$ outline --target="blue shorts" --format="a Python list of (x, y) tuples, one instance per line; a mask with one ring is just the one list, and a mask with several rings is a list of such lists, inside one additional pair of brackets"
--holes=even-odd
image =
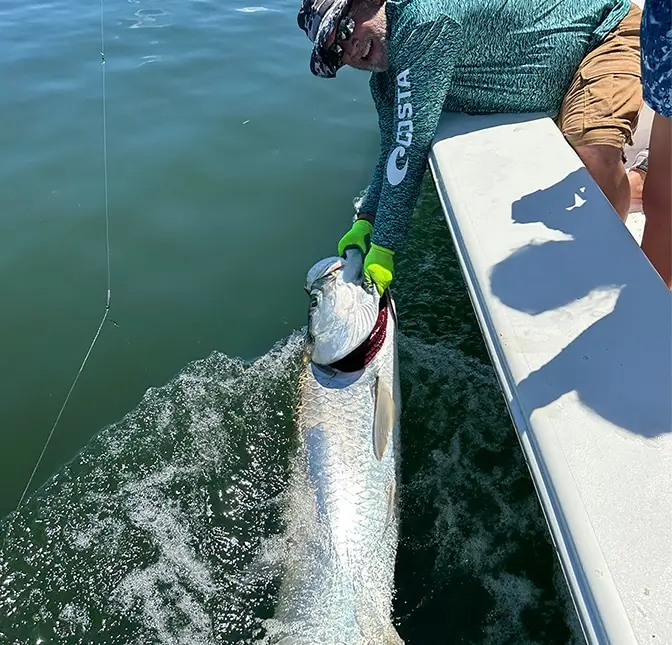
[(643, 91), (643, 97), (646, 103), (656, 112), (667, 117), (672, 117), (672, 0), (645, 0), (641, 26), (641, 64)]

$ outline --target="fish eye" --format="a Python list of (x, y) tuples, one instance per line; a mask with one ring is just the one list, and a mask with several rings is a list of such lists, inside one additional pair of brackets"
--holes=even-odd
[(311, 310), (316, 308), (317, 307), (319, 302), (316, 294), (308, 294), (311, 296), (310, 303), (310, 308)]

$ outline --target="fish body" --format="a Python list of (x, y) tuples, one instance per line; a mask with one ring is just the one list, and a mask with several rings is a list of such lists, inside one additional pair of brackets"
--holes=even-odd
[(308, 324), (313, 350), (300, 378), (297, 416), (298, 448), (293, 463), (286, 517), (288, 545), (287, 563), (275, 615), (280, 645), (404, 645), (391, 622), (395, 564), (398, 536), (398, 466), (400, 398), (397, 362), (396, 319), (391, 296), (380, 301), (375, 288), (366, 290), (361, 277), (361, 254), (346, 262), (334, 257), (316, 265), (309, 273), (306, 288), (312, 297)]

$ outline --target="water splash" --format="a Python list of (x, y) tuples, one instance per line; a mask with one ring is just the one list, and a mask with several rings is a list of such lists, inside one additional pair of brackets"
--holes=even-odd
[(9, 532), (0, 560), (0, 642), (49, 642), (144, 643), (243, 643), (256, 636), (274, 583), (268, 567), (261, 566), (278, 525), (275, 501), (285, 482), (287, 444), (291, 439), (294, 382), (303, 335), (299, 331), (251, 365), (216, 353), (187, 367), (167, 386), (148, 391), (138, 408), (120, 422), (102, 431), (96, 439), (0, 528)]

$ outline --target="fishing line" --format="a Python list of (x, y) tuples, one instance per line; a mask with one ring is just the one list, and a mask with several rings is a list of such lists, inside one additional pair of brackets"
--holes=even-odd
[(100, 28), (101, 46), (100, 50), (102, 78), (102, 118), (103, 140), (104, 199), (107, 278), (107, 287), (104, 313), (97, 329), (76, 375), (55, 420), (53, 425), (17, 505), (16, 510), (20, 507), (31, 485), (65, 409), (94, 348), (98, 340), (109, 313), (111, 301), (110, 241), (109, 228), (108, 172), (107, 147), (106, 89), (106, 70), (104, 16), (104, 0), (100, 0)]

